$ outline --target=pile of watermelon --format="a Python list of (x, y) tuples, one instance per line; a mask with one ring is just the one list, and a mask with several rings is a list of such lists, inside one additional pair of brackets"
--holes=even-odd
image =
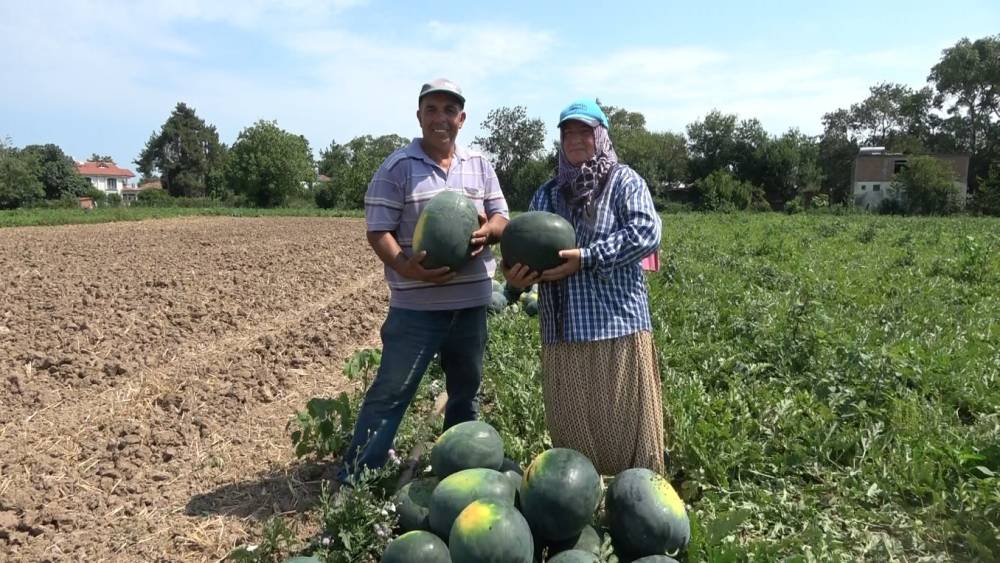
[(491, 314), (500, 313), (512, 305), (518, 305), (517, 310), (522, 310), (528, 315), (532, 317), (538, 315), (538, 284), (534, 284), (530, 288), (522, 289), (514, 287), (507, 282), (501, 283), (497, 280), (493, 280), (493, 291), (490, 304), (488, 309)]
[(431, 451), (431, 475), (409, 482), (397, 492), (394, 499), (403, 533), (387, 545), (381, 563), (532, 563), (545, 560), (554, 563), (597, 562), (602, 543), (598, 528), (607, 532), (621, 561), (651, 563), (675, 561), (665, 554), (675, 553), (687, 546), (691, 526), (683, 503), (668, 481), (647, 469), (628, 469), (613, 478), (604, 492), (601, 477), (587, 458), (573, 449), (553, 448), (540, 453), (523, 473), (518, 464), (504, 457), (502, 439), (493, 427), (478, 420), (455, 425), (440, 436)]

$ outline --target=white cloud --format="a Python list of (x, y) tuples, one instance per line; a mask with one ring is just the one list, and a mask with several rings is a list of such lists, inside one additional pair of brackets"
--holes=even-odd
[(704, 45), (606, 47), (596, 53), (575, 48), (576, 39), (526, 24), (485, 21), (437, 20), (408, 22), (405, 33), (381, 33), (357, 23), (350, 11), (366, 4), (358, 0), (265, 0), (62, 1), (7, 2), (0, 5), (0, 67), (17, 85), (0, 89), (0, 114), (80, 115), (80, 123), (108, 123), (98, 116), (112, 115), (140, 133), (101, 129), (94, 139), (112, 139), (133, 153), (113, 155), (126, 161), (138, 154), (150, 131), (160, 126), (178, 100), (191, 104), (206, 121), (217, 125), (224, 141), (232, 142), (238, 131), (260, 118), (276, 119), (283, 128), (306, 135), (315, 149), (362, 134), (417, 134), (414, 114), (418, 86), (430, 77), (447, 76), (462, 85), (469, 100), (469, 120), (461, 140), (471, 143), (488, 111), (499, 106), (526, 105), (530, 116), (544, 118), (551, 136), (560, 106), (579, 95), (599, 96), (604, 102), (644, 113), (651, 129), (679, 131), (714, 108), (758, 119), (774, 134), (796, 125), (807, 133), (818, 133), (822, 114), (865, 98), (873, 75), (919, 87), (944, 45), (856, 53), (827, 50), (743, 52)]
[(745, 118), (756, 117), (774, 134), (795, 126), (809, 134), (820, 134), (822, 114), (861, 100), (867, 95), (873, 72), (918, 88), (933, 58), (926, 52), (895, 50), (870, 53), (843, 53), (827, 50), (805, 53), (749, 53), (725, 52), (693, 46), (664, 49), (630, 49), (615, 51), (576, 67), (566, 76), (576, 90), (600, 97), (604, 102), (644, 113), (651, 128), (682, 131), (686, 125), (715, 109)]

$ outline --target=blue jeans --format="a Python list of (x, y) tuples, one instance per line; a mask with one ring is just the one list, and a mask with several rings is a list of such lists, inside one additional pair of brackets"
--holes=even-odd
[(343, 464), (337, 477), (342, 483), (357, 475), (365, 467), (376, 469), (384, 465), (401, 421), (434, 354), (439, 353), (442, 368), (445, 373), (448, 398), (445, 409), (444, 429), (461, 422), (477, 419), (478, 412), (478, 393), (482, 375), (483, 357), (487, 339), (486, 306), (465, 309), (444, 311), (419, 311), (391, 307), (381, 329), (382, 349), (381, 363), (371, 386), (367, 391), (358, 415), (352, 440), (342, 457)]

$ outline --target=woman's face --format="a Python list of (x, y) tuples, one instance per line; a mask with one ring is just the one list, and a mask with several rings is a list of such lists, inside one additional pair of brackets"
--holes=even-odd
[(594, 157), (596, 152), (593, 130), (589, 125), (580, 121), (570, 120), (564, 123), (561, 128), (561, 146), (568, 161), (574, 166), (578, 166)]

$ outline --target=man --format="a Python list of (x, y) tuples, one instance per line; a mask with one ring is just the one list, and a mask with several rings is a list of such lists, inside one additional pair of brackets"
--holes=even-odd
[[(347, 484), (365, 468), (383, 467), (403, 416), (430, 361), (437, 353), (446, 376), (447, 401), (443, 428), (478, 417), (478, 396), (486, 339), (486, 309), (491, 297), (495, 261), (487, 246), (497, 242), (509, 219), (508, 208), (492, 166), (481, 154), (456, 145), (456, 136), (465, 122), (464, 97), (458, 85), (443, 78), (424, 84), (419, 94), (417, 116), (423, 135), (389, 156), (375, 174), (366, 192), (365, 203), (368, 242), (383, 263), (390, 292), (390, 309), (381, 329), (382, 361), (372, 385), (367, 391), (337, 480)], [(447, 268), (425, 269), (421, 264), (426, 253), (412, 254), (411, 243), (420, 211), (433, 196), (445, 190), (457, 191), (467, 196), (480, 212), (480, 227), (472, 235), (473, 260), (455, 272)]]

